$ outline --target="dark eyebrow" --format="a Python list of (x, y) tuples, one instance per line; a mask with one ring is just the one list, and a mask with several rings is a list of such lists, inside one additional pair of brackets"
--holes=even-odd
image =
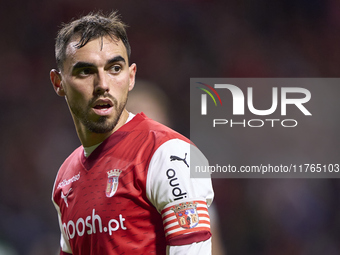
[(107, 61), (107, 64), (113, 64), (111, 63), (121, 62), (126, 63), (125, 59), (121, 56), (117, 56)]
[(77, 62), (73, 67), (72, 69), (74, 70), (88, 67), (95, 67), (95, 65), (91, 63), (85, 62)]
[[(73, 67), (72, 69), (73, 71), (77, 69), (88, 68), (92, 68), (97, 67), (93, 64), (88, 62), (77, 62)], [(107, 64), (113, 64), (111, 63), (121, 62), (126, 63), (125, 59), (121, 56), (117, 56), (107, 61)]]

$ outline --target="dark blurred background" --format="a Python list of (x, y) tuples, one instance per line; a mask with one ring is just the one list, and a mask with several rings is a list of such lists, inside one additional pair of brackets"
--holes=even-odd
[[(55, 254), (59, 246), (59, 230), (56, 211), (51, 201), (51, 195), (54, 178), (61, 163), (80, 144), (64, 99), (56, 96), (49, 80), (49, 71), (56, 66), (54, 56), (54, 39), (61, 23), (94, 10), (112, 11), (119, 10), (123, 20), (129, 25), (128, 33), (132, 51), (132, 61), (138, 64), (137, 78), (159, 85), (168, 98), (168, 115), (172, 128), (189, 137), (189, 83), (191, 77), (340, 77), (340, 1), (336, 0), (177, 0), (111, 1), (57, 0), (53, 1), (31, 0), (1, 1), (0, 13), (1, 85), (0, 100), (1, 147), (0, 156), (0, 255), (38, 255)], [(336, 179), (268, 179), (264, 180), (244, 179), (213, 179), (216, 196), (214, 205), (219, 217), (218, 224), (225, 254), (265, 255), (298, 254), (340, 254), (340, 200), (340, 182)], [(331, 151), (340, 149), (334, 146)]]

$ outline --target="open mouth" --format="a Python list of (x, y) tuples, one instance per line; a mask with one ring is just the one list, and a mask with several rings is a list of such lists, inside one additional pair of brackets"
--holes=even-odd
[(107, 115), (111, 113), (113, 108), (113, 105), (111, 101), (106, 99), (101, 99), (96, 102), (93, 107), (94, 112), (98, 115)]
[(108, 104), (99, 104), (94, 106), (95, 109), (107, 109), (113, 107), (111, 105), (107, 103)]

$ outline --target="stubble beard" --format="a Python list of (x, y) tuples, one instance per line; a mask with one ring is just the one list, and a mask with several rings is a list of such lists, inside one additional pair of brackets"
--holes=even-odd
[(85, 109), (75, 105), (69, 105), (72, 112), (75, 117), (84, 125), (86, 129), (93, 133), (101, 134), (111, 132), (116, 126), (126, 105), (127, 100), (127, 96), (119, 103), (113, 96), (109, 96), (113, 103), (114, 111), (114, 116), (99, 116), (95, 121), (90, 119), (90, 112), (92, 108), (90, 105), (93, 100), (94, 102), (96, 98), (91, 101)]

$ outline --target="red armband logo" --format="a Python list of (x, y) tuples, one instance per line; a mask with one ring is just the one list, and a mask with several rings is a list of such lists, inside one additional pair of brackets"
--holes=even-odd
[(180, 235), (187, 234), (200, 231), (210, 232), (210, 220), (207, 208), (207, 205), (205, 201), (196, 199), (196, 200), (185, 201), (181, 203), (171, 203), (166, 206), (161, 212), (162, 216), (165, 234), (167, 241), (172, 238)]

